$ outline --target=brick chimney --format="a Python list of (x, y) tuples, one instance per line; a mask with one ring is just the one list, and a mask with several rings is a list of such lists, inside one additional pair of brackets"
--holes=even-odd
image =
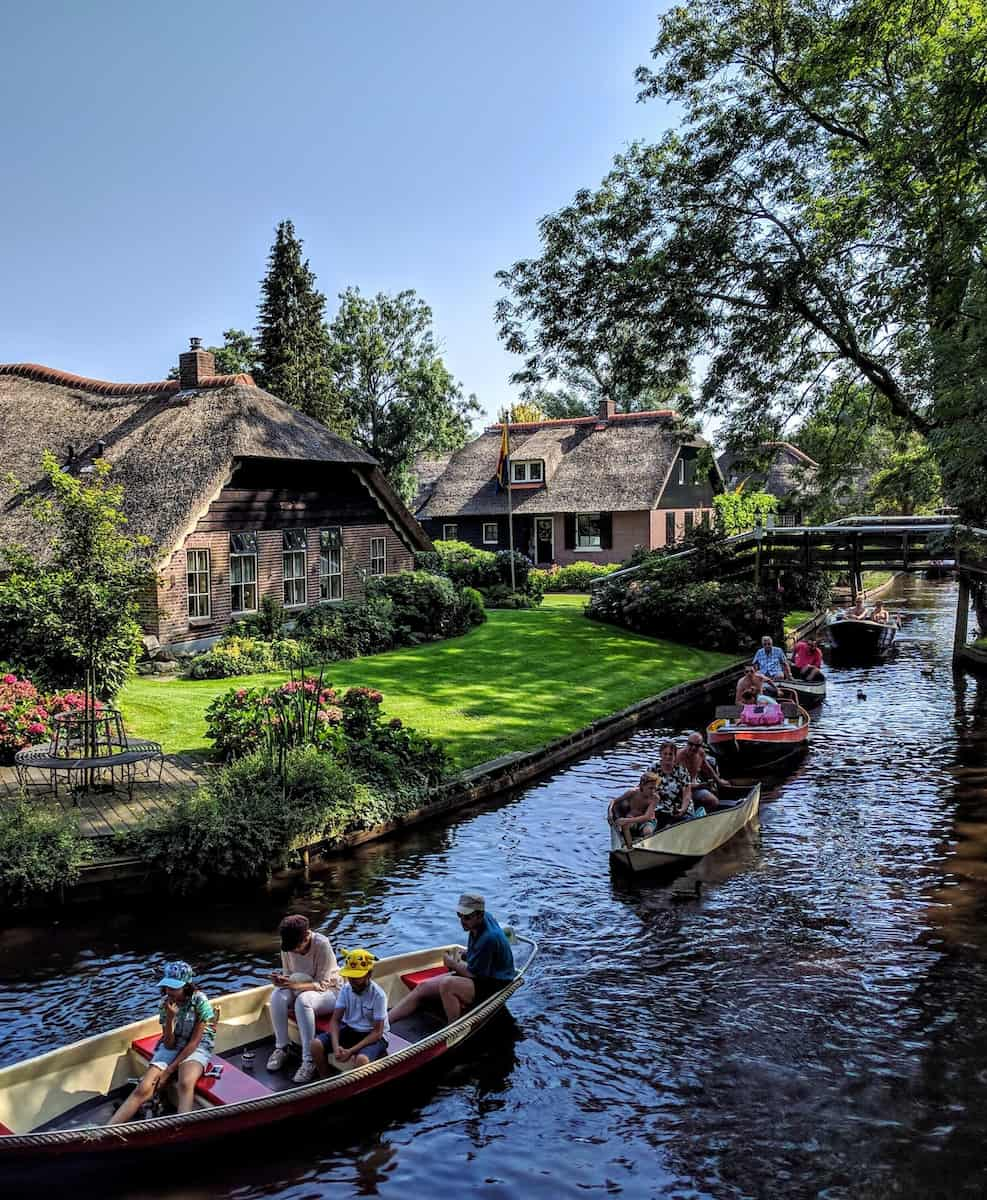
[(182, 390), (198, 388), (204, 378), (215, 374), (215, 362), (213, 354), (201, 348), (201, 338), (194, 337), (190, 339), (190, 349), (179, 356), (179, 376), (180, 386)]
[(614, 400), (606, 398), (600, 400), (599, 407), (599, 420), (609, 420), (614, 418), (616, 414), (616, 405)]

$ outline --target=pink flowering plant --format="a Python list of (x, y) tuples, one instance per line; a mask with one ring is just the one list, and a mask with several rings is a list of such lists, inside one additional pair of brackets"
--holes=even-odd
[[(54, 735), (53, 718), (60, 713), (84, 710), (86, 701), (83, 692), (74, 691), (58, 692), (43, 696), (30, 680), (9, 672), (0, 676), (0, 761), (12, 762), (16, 751), (30, 745), (51, 741)], [(103, 707), (97, 701), (97, 708)]]
[(275, 687), (234, 689), (216, 698), (206, 711), (207, 735), (213, 740), (216, 752), (228, 761), (266, 747), (276, 754), (278, 749), (307, 744), (330, 748), (341, 740), (343, 714), (336, 691), (321, 679), (303, 678), (291, 680)]

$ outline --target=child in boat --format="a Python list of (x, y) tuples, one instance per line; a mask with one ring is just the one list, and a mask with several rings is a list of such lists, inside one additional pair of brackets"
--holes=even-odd
[(184, 960), (166, 963), (159, 986), (163, 991), (158, 1015), (162, 1028), (162, 1037), (154, 1051), (150, 1065), (135, 1089), (112, 1117), (110, 1124), (124, 1123), (132, 1120), (140, 1108), (174, 1077), (177, 1083), (178, 1099), (177, 1112), (184, 1113), (192, 1110), (196, 1083), (208, 1066), (214, 1044), (216, 1023), (214, 1009), (204, 993), (194, 986), (194, 969)]
[(370, 979), (376, 959), (369, 951), (359, 949), (345, 953), (345, 964), (341, 971), (344, 982), (336, 1000), (328, 1032), (318, 1033), (311, 1042), (310, 1051), (319, 1077), (326, 1078), (330, 1073), (328, 1058), (330, 1052), (341, 1064), (352, 1060), (354, 1067), (361, 1067), (388, 1053), (387, 1035), (389, 1031), (386, 995), (380, 985)]
[(625, 843), (629, 848), (633, 840), (651, 836), (656, 832), (657, 824), (652, 810), (656, 800), (656, 789), (658, 782), (658, 775), (653, 772), (645, 772), (640, 778), (638, 787), (627, 791), (612, 801), (609, 808), (609, 821), (621, 834)]

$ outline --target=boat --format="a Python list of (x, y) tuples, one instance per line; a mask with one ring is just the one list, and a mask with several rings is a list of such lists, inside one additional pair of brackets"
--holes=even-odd
[(806, 708), (820, 703), (825, 699), (827, 688), (827, 679), (823, 676), (818, 679), (809, 681), (799, 679), (794, 677), (783, 682), (779, 680), (775, 685), (783, 697), (787, 691), (792, 694), (792, 698)]
[(799, 704), (786, 700), (780, 700), (783, 721), (776, 725), (754, 725), (741, 721), (743, 706), (737, 705), (717, 706), (715, 718), (707, 728), (706, 739), (711, 749), (724, 764), (724, 770), (733, 773), (735, 767), (731, 764), (765, 767), (801, 751), (808, 743), (810, 719), (806, 710)]
[[(336, 1071), (329, 1079), (294, 1085), (291, 1072), (268, 1073), (265, 1063), (275, 1044), (268, 1003), (273, 988), (269, 983), (226, 995), (212, 1001), (218, 1014), (215, 1048), (210, 1065), (196, 1086), (196, 1107), (186, 1114), (167, 1114), (113, 1126), (105, 1124), (145, 1070), (161, 1033), (158, 1018), (153, 1016), (0, 1069), (0, 1168), (36, 1170), (41, 1163), (122, 1162), (126, 1152), (160, 1149), (184, 1147), (346, 1105), (356, 1097), (400, 1079), (444, 1055), (473, 1035), (506, 1006), (538, 951), (535, 941), (511, 930), (508, 938), (524, 947), (515, 977), (503, 989), (446, 1025), (440, 1011), (423, 1006), (391, 1029), (388, 1055), (362, 1067), (335, 1063)], [(427, 978), (445, 972), (441, 956), (457, 947), (444, 946), (381, 959), (374, 968), (374, 980), (383, 987), (391, 1007)], [(328, 1029), (329, 1017), (318, 1019), (318, 1028)]]
[(638, 873), (687, 863), (703, 857), (727, 842), (754, 819), (758, 811), (761, 785), (757, 782), (740, 800), (699, 817), (678, 821), (662, 829), (653, 836), (636, 841), (628, 849), (617, 829), (611, 826), (610, 864)]
[(834, 621), (826, 627), (833, 649), (843, 654), (873, 657), (887, 654), (894, 643), (897, 631), (897, 624), (893, 619), (886, 622), (878, 622), (867, 620), (844, 619)]

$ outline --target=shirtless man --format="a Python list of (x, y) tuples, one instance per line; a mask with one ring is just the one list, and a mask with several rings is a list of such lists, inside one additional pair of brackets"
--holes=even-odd
[(654, 818), (654, 808), (657, 797), (656, 788), (658, 776), (650, 771), (641, 776), (638, 787), (632, 789), (615, 798), (610, 804), (608, 814), (610, 824), (620, 832), (627, 847), (630, 848), (633, 840), (651, 836), (656, 832), (657, 822)]
[(722, 778), (715, 765), (706, 755), (701, 733), (695, 732), (689, 734), (685, 746), (679, 748), (676, 755), (676, 764), (684, 767), (688, 773), (692, 783), (692, 797), (694, 806), (703, 806), (708, 812), (715, 810), (719, 805), (717, 789), (721, 785), (730, 786), (729, 781)]
[(738, 682), (735, 691), (735, 704), (743, 703), (743, 696), (746, 691), (751, 690), (757, 695), (773, 696), (777, 694), (776, 688), (767, 679), (752, 663), (745, 668), (744, 674)]
[(865, 620), (870, 619), (870, 615), (864, 603), (862, 597), (858, 596), (855, 605), (846, 612), (846, 620)]

